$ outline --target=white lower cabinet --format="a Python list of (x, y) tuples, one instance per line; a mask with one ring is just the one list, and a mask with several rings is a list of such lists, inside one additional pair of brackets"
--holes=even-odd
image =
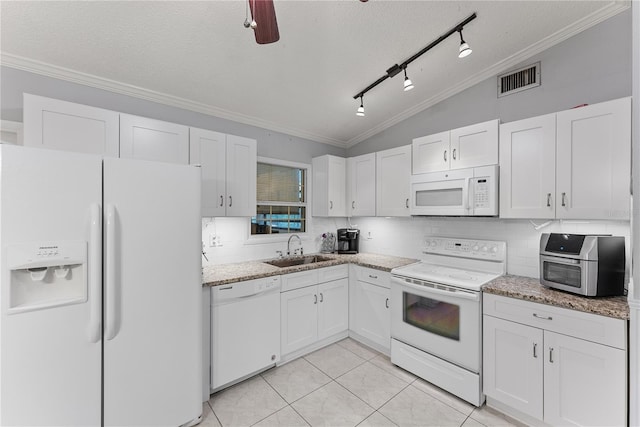
[(499, 407), (517, 417), (523, 416), (558, 426), (572, 425), (581, 426), (626, 425), (627, 415), (627, 382), (626, 321), (498, 296), (484, 294), (483, 337), (483, 391), (487, 395), (489, 404), (497, 403)]
[(359, 266), (352, 266), (350, 277), (350, 298), (349, 316), (351, 336), (387, 354), (390, 352), (390, 273)]
[(348, 331), (348, 265), (343, 265), (282, 275), (281, 312), (281, 354), (284, 356), (313, 345), (323, 340), (344, 332)]

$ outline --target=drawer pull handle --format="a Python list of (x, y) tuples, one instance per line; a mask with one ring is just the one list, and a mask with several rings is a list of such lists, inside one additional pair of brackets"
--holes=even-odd
[(389, 307), (389, 298), (386, 298), (386, 300), (385, 305), (388, 310)]
[(553, 351), (554, 349), (550, 347), (549, 356), (549, 361), (550, 363), (554, 363), (553, 358)]
[(554, 319), (550, 316), (547, 317), (538, 315), (537, 313), (533, 313), (533, 316), (539, 319), (546, 320), (552, 320)]
[(369, 274), (369, 278), (376, 279), (378, 278), (378, 276)]
[(533, 357), (535, 358), (539, 357), (537, 355), (537, 343), (533, 343)]

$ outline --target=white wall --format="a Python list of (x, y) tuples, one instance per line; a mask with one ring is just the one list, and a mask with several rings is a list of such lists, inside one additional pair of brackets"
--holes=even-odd
[[(203, 265), (212, 265), (273, 258), (278, 257), (277, 250), (286, 253), (288, 235), (277, 237), (278, 241), (262, 236), (254, 237), (253, 242), (250, 238), (249, 218), (202, 218), (202, 240), (205, 245), (204, 249), (209, 260), (203, 259)], [(320, 251), (322, 233), (335, 232), (339, 228), (347, 227), (346, 218), (312, 218), (309, 230), (305, 235), (301, 234), (304, 252), (306, 254), (316, 253)], [(218, 246), (210, 246), (211, 236), (218, 236)], [(291, 249), (298, 248), (298, 243), (294, 240), (291, 245)]]
[[(507, 241), (507, 269), (509, 274), (539, 278), (539, 263), (538, 259), (540, 235), (545, 232), (559, 232), (581, 234), (610, 234), (625, 237), (627, 262), (627, 279), (630, 262), (630, 236), (629, 221), (563, 221), (557, 220), (537, 231), (529, 220), (519, 220), (488, 218), (447, 218), (412, 217), (408, 218), (352, 218), (351, 222), (361, 230), (361, 238), (360, 247), (361, 251), (416, 258), (420, 258), (425, 239), (432, 236), (455, 237), (475, 239)], [(544, 224), (545, 220), (535, 220), (536, 225)]]

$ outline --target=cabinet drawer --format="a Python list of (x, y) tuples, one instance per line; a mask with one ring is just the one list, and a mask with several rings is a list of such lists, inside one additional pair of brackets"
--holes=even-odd
[(308, 270), (284, 275), (281, 276), (282, 283), (281, 284), (281, 292), (283, 292), (301, 288), (318, 284), (318, 270)]
[(379, 270), (365, 267), (356, 266), (357, 278), (358, 280), (380, 286), (389, 289), (391, 276), (389, 272)]
[(626, 350), (626, 341), (627, 326), (625, 320), (612, 318), (568, 309), (485, 293), (483, 297), (483, 313), (492, 316), (520, 323), (590, 341)]
[(345, 278), (348, 278), (348, 264), (339, 265), (317, 269), (318, 283), (322, 283)]

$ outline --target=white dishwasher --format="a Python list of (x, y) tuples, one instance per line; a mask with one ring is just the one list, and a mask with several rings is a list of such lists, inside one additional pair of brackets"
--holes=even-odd
[(212, 393), (273, 365), (280, 360), (280, 290), (281, 286), (280, 275), (258, 279), (211, 287), (211, 375), (210, 382)]

